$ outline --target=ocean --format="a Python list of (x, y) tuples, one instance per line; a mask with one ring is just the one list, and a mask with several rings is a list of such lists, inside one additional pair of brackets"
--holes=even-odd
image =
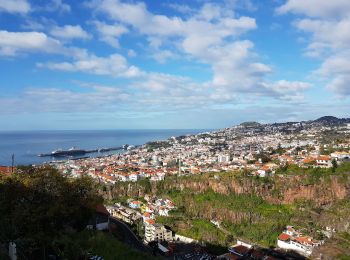
[[(161, 130), (78, 130), (42, 131), (22, 131), (0, 132), (0, 165), (10, 166), (12, 162), (12, 154), (14, 154), (14, 165), (20, 165), (39, 164), (54, 160), (50, 157), (38, 157), (37, 155), (41, 153), (51, 153), (52, 150), (62, 149), (66, 150), (72, 147), (87, 149), (118, 147), (125, 144), (134, 145), (141, 145), (149, 141), (161, 140), (165, 140), (172, 136), (177, 136), (189, 134), (194, 134), (209, 131), (204, 129), (163, 129)], [(84, 155), (91, 157), (102, 156), (117, 153), (121, 151), (111, 151), (103, 153), (91, 153)], [(80, 157), (71, 157), (75, 159)]]

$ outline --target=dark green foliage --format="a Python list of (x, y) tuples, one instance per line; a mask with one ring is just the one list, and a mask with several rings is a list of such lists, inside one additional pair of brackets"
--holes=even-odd
[(168, 141), (153, 141), (155, 142), (150, 142), (146, 143), (146, 147), (151, 150), (157, 149), (160, 148), (166, 148), (171, 146), (170, 142)]
[[(55, 242), (55, 251), (58, 252), (62, 259), (76, 260), (85, 259), (89, 256), (97, 255), (102, 257), (107, 260), (133, 259), (138, 260), (145, 260), (156, 259), (158, 258), (133, 250), (128, 246), (115, 239), (112, 235), (100, 232), (86, 230), (67, 236), (63, 236)], [(61, 252), (60, 248), (65, 248), (65, 250)]]
[(93, 183), (89, 178), (73, 179), (65, 178), (54, 169), (47, 167), (40, 168), (22, 167), (11, 177), (0, 180), (0, 220), (1, 240), (5, 242), (14, 241), (23, 248), (24, 254), (38, 259), (46, 255), (45, 251), (49, 248), (54, 240), (62, 235), (81, 230), (85, 228), (89, 219), (94, 215), (96, 204), (103, 202), (98, 195)]

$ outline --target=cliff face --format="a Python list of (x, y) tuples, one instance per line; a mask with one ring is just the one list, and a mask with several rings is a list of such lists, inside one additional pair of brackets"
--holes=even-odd
[(173, 178), (160, 183), (152, 183), (148, 189), (144, 186), (134, 183), (130, 183), (116, 186), (112, 188), (111, 197), (119, 196), (140, 197), (147, 193), (163, 193), (164, 191), (175, 190), (182, 191), (186, 189), (196, 193), (201, 193), (212, 189), (214, 192), (226, 195), (230, 193), (241, 194), (254, 194), (273, 204), (290, 204), (299, 200), (312, 200), (316, 206), (328, 205), (337, 200), (346, 198), (350, 196), (350, 185), (348, 181), (341, 180), (338, 176), (331, 176), (327, 178), (321, 178), (316, 182), (312, 184), (305, 184), (306, 180), (298, 176), (293, 176), (281, 178), (276, 177), (273, 181), (267, 183), (255, 178), (247, 177), (239, 179), (234, 178), (222, 180), (216, 180), (212, 178), (201, 178), (192, 179), (188, 177), (186, 178)]

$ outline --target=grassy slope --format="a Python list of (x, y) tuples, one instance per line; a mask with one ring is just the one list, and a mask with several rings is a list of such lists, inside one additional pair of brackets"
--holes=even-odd
[(91, 255), (97, 255), (101, 256), (106, 260), (133, 259), (137, 260), (139, 259), (146, 260), (157, 259), (157, 258), (135, 250), (124, 244), (112, 236), (111, 234), (100, 232), (86, 230), (79, 233), (74, 234), (71, 236), (63, 238), (62, 242), (66, 245), (65, 255), (64, 255), (66, 259), (76, 259), (80, 253), (80, 255), (84, 255), (85, 253), (89, 253)]

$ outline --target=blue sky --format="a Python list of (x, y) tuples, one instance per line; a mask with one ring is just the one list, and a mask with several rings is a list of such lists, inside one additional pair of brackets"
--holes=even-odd
[(226, 127), (245, 121), (273, 122), (312, 119), (325, 115), (349, 117), (350, 105), (350, 0), (321, 1), (317, 0), (281, 0), (261, 1), (247, 0), (139, 1), (117, 0), (88, 0), (84, 1), (60, 0), (0, 0), (0, 121), (0, 130), (73, 129), (206, 128), (210, 129)]

